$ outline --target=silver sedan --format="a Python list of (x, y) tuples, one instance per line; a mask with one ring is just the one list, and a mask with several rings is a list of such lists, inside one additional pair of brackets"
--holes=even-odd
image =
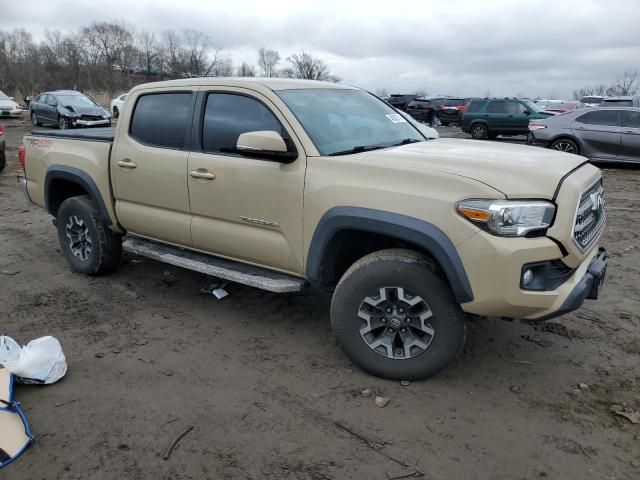
[(527, 144), (534, 145), (585, 156), (594, 161), (627, 162), (640, 162), (640, 108), (628, 107), (600, 107), (596, 109), (584, 109), (539, 120), (530, 120)]

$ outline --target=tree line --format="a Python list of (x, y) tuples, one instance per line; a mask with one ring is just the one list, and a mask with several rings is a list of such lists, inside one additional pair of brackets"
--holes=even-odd
[(573, 91), (573, 99), (578, 100), (585, 96), (624, 96), (635, 95), (640, 88), (639, 82), (640, 80), (638, 71), (627, 71), (620, 75), (609, 85), (602, 84), (598, 85), (588, 85)]
[(236, 65), (231, 57), (204, 32), (192, 29), (166, 30), (159, 34), (145, 31), (136, 32), (133, 27), (117, 22), (93, 22), (76, 31), (66, 32), (45, 30), (43, 40), (37, 43), (31, 34), (22, 28), (0, 32), (0, 90), (20, 100), (26, 96), (53, 89), (71, 89), (111, 96), (128, 90), (136, 84), (146, 81), (206, 76), (281, 77), (331, 81), (338, 82), (339, 78), (331, 74), (324, 60), (304, 51), (282, 58), (278, 51), (264, 47), (257, 51), (256, 65), (245, 62)]

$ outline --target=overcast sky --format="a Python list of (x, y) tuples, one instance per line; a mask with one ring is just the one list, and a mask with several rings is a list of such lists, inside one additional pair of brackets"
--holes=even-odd
[(384, 88), (390, 93), (411, 93), (419, 89), (432, 94), (469, 95), (516, 95), (569, 97), (573, 89), (589, 84), (611, 83), (624, 70), (640, 70), (640, 0), (499, 0), (333, 1), (236, 0), (224, 2), (189, 0), (114, 0), (99, 2), (83, 0), (0, 0), (0, 30), (25, 27), (37, 39), (42, 38), (44, 29), (76, 30), (92, 21), (118, 20), (147, 31), (189, 28), (204, 31), (238, 63), (245, 61), (256, 64), (256, 50), (262, 46), (279, 50), (283, 57), (303, 49), (323, 58), (343, 82), (373, 90)]

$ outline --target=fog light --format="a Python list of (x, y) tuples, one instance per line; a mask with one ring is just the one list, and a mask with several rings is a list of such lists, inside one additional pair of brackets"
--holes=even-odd
[(523, 274), (522, 278), (522, 282), (524, 286), (530, 284), (533, 279), (533, 271), (529, 269), (527, 269)]

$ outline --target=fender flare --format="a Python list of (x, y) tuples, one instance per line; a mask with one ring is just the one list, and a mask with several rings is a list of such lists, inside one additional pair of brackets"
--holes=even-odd
[(79, 185), (85, 190), (96, 205), (101, 216), (106, 225), (111, 225), (113, 224), (101, 194), (93, 179), (85, 172), (77, 168), (61, 165), (51, 165), (47, 170), (45, 177), (44, 192), (46, 210), (55, 217), (57, 216), (57, 208), (50, 203), (51, 189), (51, 185), (54, 180), (60, 179), (73, 182)]
[(473, 300), (473, 292), (461, 260), (454, 246), (444, 232), (431, 223), (401, 214), (359, 207), (340, 206), (333, 208), (326, 212), (320, 220), (313, 235), (308, 253), (306, 267), (306, 276), (311, 282), (320, 283), (322, 262), (332, 253), (327, 251), (328, 244), (334, 236), (342, 230), (357, 230), (385, 235), (400, 240), (406, 241), (421, 247), (431, 254), (439, 263), (458, 302), (465, 303)]

